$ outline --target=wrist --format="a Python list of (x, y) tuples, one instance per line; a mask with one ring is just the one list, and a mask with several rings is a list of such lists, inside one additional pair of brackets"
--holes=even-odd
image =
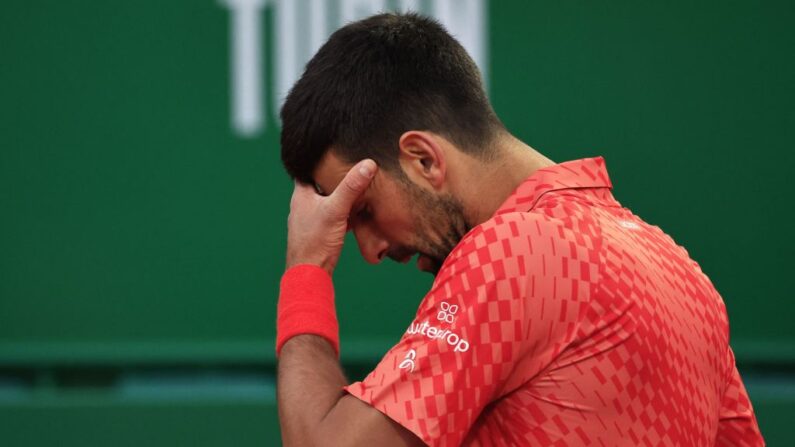
[(281, 349), (286, 341), (297, 335), (308, 334), (320, 336), (327, 340), (339, 355), (339, 333), (335, 307), (333, 285), (330, 273), (320, 266), (313, 264), (297, 264), (288, 268), (282, 277), (281, 282), (279, 301), (277, 307), (277, 356), (281, 353)]
[(297, 267), (304, 265), (316, 266), (324, 270), (329, 276), (333, 275), (333, 271), (336, 264), (326, 257), (320, 256), (316, 253), (309, 255), (292, 255), (288, 254), (285, 266), (285, 273), (291, 269)]

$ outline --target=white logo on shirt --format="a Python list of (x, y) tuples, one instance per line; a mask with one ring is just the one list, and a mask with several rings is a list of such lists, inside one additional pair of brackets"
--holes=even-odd
[(469, 342), (461, 337), (457, 334), (447, 329), (442, 330), (441, 328), (429, 325), (428, 321), (423, 321), (422, 323), (412, 322), (406, 332), (409, 335), (419, 334), (434, 340), (443, 340), (449, 345), (453, 347), (454, 352), (466, 352), (469, 348)]
[(451, 305), (446, 302), (441, 302), (440, 306), (441, 310), (437, 313), (437, 319), (451, 324), (455, 321), (455, 315), (458, 310), (458, 305)]
[(410, 349), (407, 353), (403, 361), (399, 365), (399, 369), (407, 369), (413, 373), (415, 366), (416, 351), (414, 349)]
[(623, 220), (622, 220), (618, 222), (621, 227), (628, 229), (635, 230), (640, 229), (640, 227), (637, 223), (629, 221)]

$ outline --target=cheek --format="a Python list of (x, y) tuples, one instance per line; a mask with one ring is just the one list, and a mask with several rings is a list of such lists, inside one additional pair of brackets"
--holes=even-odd
[(385, 238), (394, 243), (405, 245), (411, 245), (418, 237), (417, 231), (419, 230), (415, 216), (417, 212), (416, 207), (421, 205), (414, 200), (397, 185), (391, 182), (382, 182), (378, 191), (370, 197), (372, 208), (372, 217), (371, 222)]
[(381, 210), (381, 212), (373, 215), (372, 223), (389, 241), (407, 243), (414, 235), (414, 220), (409, 210), (390, 206), (389, 208)]

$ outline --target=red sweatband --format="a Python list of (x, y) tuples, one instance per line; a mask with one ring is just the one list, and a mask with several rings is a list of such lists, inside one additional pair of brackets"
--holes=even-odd
[(280, 295), (277, 307), (277, 327), (276, 352), (278, 356), (284, 343), (289, 339), (297, 335), (308, 334), (318, 335), (329, 341), (335, 351), (339, 356), (339, 332), (334, 301), (334, 293), (332, 279), (328, 272), (316, 265), (302, 264), (288, 269), (282, 277), (280, 287)]

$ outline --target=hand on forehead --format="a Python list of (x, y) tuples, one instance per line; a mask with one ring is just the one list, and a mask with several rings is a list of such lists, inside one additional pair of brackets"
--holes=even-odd
[(371, 159), (363, 160), (356, 164), (351, 164), (343, 160), (331, 151), (328, 151), (319, 162), (313, 174), (314, 183), (314, 187), (318, 194), (325, 196), (329, 196), (336, 190), (348, 173), (364, 161), (368, 161), (376, 165)]

